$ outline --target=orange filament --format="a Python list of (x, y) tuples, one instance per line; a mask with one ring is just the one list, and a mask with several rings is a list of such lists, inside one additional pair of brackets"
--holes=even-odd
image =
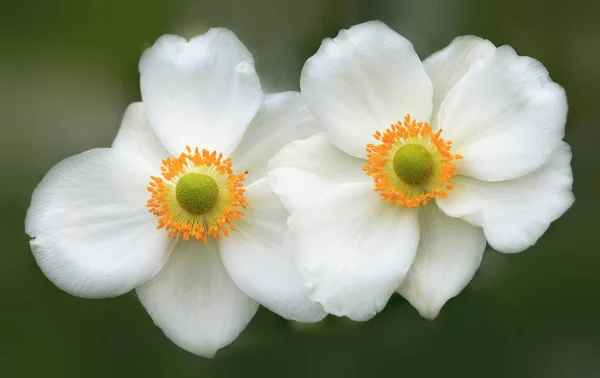
[[(368, 161), (363, 169), (374, 180), (375, 188), (386, 201), (393, 205), (399, 205), (403, 207), (416, 208), (421, 205), (425, 205), (434, 197), (446, 198), (453, 187), (450, 181), (455, 175), (456, 166), (451, 162), (456, 159), (462, 159), (460, 155), (450, 153), (452, 142), (440, 138), (442, 129), (434, 133), (427, 123), (412, 121), (410, 115), (406, 115), (403, 122), (399, 121), (391, 126), (382, 133), (378, 131), (373, 136), (381, 143), (377, 144), (368, 144), (366, 148)], [(424, 146), (430, 153), (433, 160), (434, 171), (430, 178), (418, 185), (412, 185), (401, 180), (394, 171), (392, 162), (397, 149), (408, 144), (418, 144)]]
[[(244, 214), (240, 209), (248, 206), (244, 196), (245, 189), (243, 188), (244, 174), (235, 175), (231, 170), (232, 163), (230, 158), (223, 159), (223, 155), (196, 148), (193, 152), (188, 145), (186, 151), (177, 158), (168, 158), (162, 161), (162, 177), (151, 176), (151, 180), (147, 189), (152, 194), (147, 203), (150, 212), (159, 217), (157, 229), (164, 228), (169, 231), (169, 236), (175, 238), (182, 236), (186, 241), (193, 237), (196, 241), (206, 242), (211, 235), (220, 240), (222, 235), (229, 236), (229, 230), (236, 230), (232, 222), (241, 218)], [(176, 186), (179, 179), (189, 173), (201, 173), (212, 177), (219, 187), (219, 195), (214, 207), (202, 214), (193, 214), (184, 210), (177, 201), (175, 193)]]

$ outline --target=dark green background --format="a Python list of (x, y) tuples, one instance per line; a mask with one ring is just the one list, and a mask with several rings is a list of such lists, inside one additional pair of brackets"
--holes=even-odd
[[(121, 0), (1, 1), (0, 13), (0, 259), (0, 377), (381, 377), (600, 377), (600, 258), (597, 240), (600, 209), (598, 127), (600, 75), (600, 1), (501, 1), (263, 0), (189, 1)], [(473, 34), (486, 37), (497, 45), (511, 44), (519, 54), (532, 56), (544, 63), (555, 80), (566, 88), (570, 106), (566, 139), (573, 148), (576, 204), (553, 225), (536, 246), (519, 255), (503, 255), (489, 250), (476, 277), (462, 294), (449, 302), (435, 322), (420, 318), (414, 309), (399, 296), (394, 296), (385, 310), (369, 323), (357, 323), (330, 317), (320, 325), (308, 326), (292, 324), (262, 309), (241, 337), (211, 360), (192, 355), (171, 344), (152, 323), (133, 294), (109, 300), (87, 300), (69, 296), (55, 288), (40, 272), (29, 250), (23, 222), (32, 191), (48, 169), (63, 158), (94, 147), (110, 146), (127, 103), (139, 100), (137, 61), (142, 51), (163, 33), (175, 33), (190, 37), (216, 25), (232, 28), (253, 54), (266, 91), (296, 89), (303, 61), (316, 51), (322, 38), (335, 35), (339, 29), (370, 19), (381, 19), (411, 40), (422, 58), (448, 44), (456, 35)]]

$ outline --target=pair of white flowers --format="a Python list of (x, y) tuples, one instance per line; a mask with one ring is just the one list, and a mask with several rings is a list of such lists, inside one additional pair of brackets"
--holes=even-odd
[(175, 36), (162, 36), (140, 59), (142, 102), (130, 105), (112, 147), (91, 150), (61, 161), (48, 172), (33, 194), (25, 222), (33, 253), (44, 274), (61, 289), (76, 296), (95, 298), (119, 296), (133, 289), (156, 324), (181, 348), (207, 357), (234, 340), (254, 315), (259, 304), (290, 320), (316, 323), (329, 313), (365, 321), (382, 309), (395, 291), (405, 297), (424, 317), (434, 318), (446, 301), (459, 293), (475, 275), (487, 243), (500, 252), (515, 253), (530, 247), (573, 202), (570, 147), (562, 141), (567, 110), (566, 95), (539, 62), (474, 36), (460, 37), (421, 63), (410, 42), (380, 22), (368, 22), (341, 32), (336, 38), (326, 40), (302, 70), (301, 91), (263, 95), (251, 54), (230, 30), (214, 29), (189, 41)]

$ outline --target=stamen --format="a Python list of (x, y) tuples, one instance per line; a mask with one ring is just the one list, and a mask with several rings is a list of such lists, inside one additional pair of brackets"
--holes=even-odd
[(243, 187), (244, 174), (235, 175), (231, 168), (232, 163), (230, 158), (223, 159), (223, 155), (196, 148), (194, 152), (188, 145), (186, 151), (177, 158), (168, 158), (163, 160), (162, 177), (151, 176), (151, 180), (148, 187), (151, 197), (147, 204), (149, 211), (159, 217), (157, 228), (168, 230), (170, 237), (177, 238), (181, 236), (186, 241), (193, 237), (196, 241), (206, 242), (211, 235), (220, 240), (223, 235), (228, 236), (230, 230), (236, 230), (232, 222), (241, 218), (244, 214), (241, 209), (245, 209), (248, 205), (243, 195), (245, 191)]
[(434, 133), (427, 123), (417, 122), (408, 115), (402, 121), (392, 125), (382, 133), (378, 131), (373, 136), (381, 143), (367, 145), (367, 162), (363, 170), (374, 179), (375, 188), (384, 199), (392, 205), (414, 208), (425, 205), (433, 198), (438, 196), (444, 198), (448, 196), (447, 191), (454, 189), (450, 182), (455, 175), (456, 166), (451, 162), (463, 156), (450, 154), (451, 142), (441, 138), (441, 129)]

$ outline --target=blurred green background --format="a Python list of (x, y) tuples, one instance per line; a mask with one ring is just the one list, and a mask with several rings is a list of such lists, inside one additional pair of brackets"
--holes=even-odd
[[(600, 1), (506, 1), (264, 0), (195, 1), (191, 0), (3, 1), (0, 13), (0, 155), (2, 163), (0, 193), (0, 377), (386, 377), (600, 377), (600, 255), (596, 238), (600, 211), (598, 128), (600, 73)], [(395, 295), (385, 310), (367, 324), (330, 317), (316, 326), (294, 325), (262, 309), (243, 334), (210, 361), (178, 349), (155, 327), (133, 294), (106, 300), (83, 300), (57, 290), (40, 272), (30, 252), (23, 222), (33, 189), (50, 167), (64, 158), (91, 148), (111, 145), (127, 103), (139, 100), (137, 62), (142, 51), (164, 32), (190, 37), (216, 25), (231, 28), (254, 54), (259, 75), (267, 92), (296, 89), (303, 62), (316, 51), (322, 38), (334, 36), (338, 30), (369, 19), (381, 19), (411, 40), (422, 59), (447, 45), (456, 35), (473, 34), (488, 38), (497, 45), (511, 44), (519, 54), (535, 57), (548, 68), (554, 80), (566, 88), (570, 106), (566, 139), (573, 148), (576, 204), (553, 225), (536, 246), (519, 255), (504, 255), (488, 250), (479, 273), (463, 293), (449, 302), (435, 322), (424, 320), (402, 297)]]

